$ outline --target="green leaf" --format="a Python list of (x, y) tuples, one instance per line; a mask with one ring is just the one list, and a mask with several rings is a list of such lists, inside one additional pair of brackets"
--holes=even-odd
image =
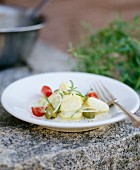
[(112, 21), (107, 27), (96, 31), (96, 32), (91, 30), (92, 27), (88, 24), (84, 22), (84, 27), (89, 28), (89, 35), (84, 37), (86, 38), (78, 44), (76, 48), (73, 47), (71, 43), (69, 46), (69, 52), (75, 57), (76, 61), (76, 66), (75, 70), (93, 73), (104, 75), (108, 76), (113, 77), (129, 85), (136, 90), (140, 89), (139, 77), (140, 73), (140, 17), (135, 16), (132, 21), (128, 22), (124, 21), (121, 16), (118, 20)]

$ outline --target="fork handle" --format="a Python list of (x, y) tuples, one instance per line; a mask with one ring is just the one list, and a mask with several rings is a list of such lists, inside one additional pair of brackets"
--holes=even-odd
[(132, 122), (135, 127), (140, 128), (140, 117), (139, 117), (126, 109), (126, 108), (116, 101), (112, 102), (119, 107), (129, 118)]

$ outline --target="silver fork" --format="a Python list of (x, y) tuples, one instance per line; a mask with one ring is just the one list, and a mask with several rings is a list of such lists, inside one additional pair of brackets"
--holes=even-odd
[(95, 90), (99, 96), (101, 100), (105, 101), (109, 106), (113, 105), (117, 105), (129, 118), (135, 127), (140, 128), (140, 117), (139, 117), (126, 109), (126, 108), (119, 103), (116, 97), (113, 96), (109, 90), (105, 87), (101, 81), (99, 81), (95, 84), (94, 82), (93, 86)]

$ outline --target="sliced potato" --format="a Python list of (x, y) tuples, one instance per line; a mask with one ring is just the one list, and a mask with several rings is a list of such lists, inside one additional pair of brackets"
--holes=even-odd
[(48, 97), (48, 99), (50, 102), (51, 103), (53, 99), (54, 99), (56, 94), (54, 92), (52, 95)]
[(55, 98), (57, 94), (59, 94), (60, 91), (58, 90), (56, 91), (50, 96), (49, 96), (48, 100), (49, 98), (50, 103), (52, 103)]
[(46, 101), (45, 96), (42, 96), (39, 101), (38, 106), (46, 107), (48, 104), (47, 99)]
[(77, 113), (71, 112), (60, 112), (59, 115), (61, 118), (66, 119), (77, 120), (82, 118), (82, 113), (80, 112), (75, 112)]
[(60, 95), (56, 95), (56, 96), (52, 102), (52, 106), (53, 104), (54, 109), (56, 109), (60, 102)]
[(52, 105), (55, 110), (58, 106), (59, 105), (60, 105), (61, 100), (60, 102), (61, 98), (61, 95), (60, 97), (59, 91), (55, 92), (54, 92), (48, 99)]
[(64, 91), (70, 90), (69, 89), (69, 84), (65, 82), (62, 82), (60, 85), (59, 90)]
[(68, 95), (64, 96), (64, 97), (62, 101), (60, 110), (63, 112), (74, 112), (81, 109), (83, 101), (82, 100), (80, 96), (74, 95)]
[(109, 106), (104, 102), (96, 98), (90, 97), (89, 97), (86, 102), (87, 105), (93, 109), (94, 109), (98, 112), (109, 112)]

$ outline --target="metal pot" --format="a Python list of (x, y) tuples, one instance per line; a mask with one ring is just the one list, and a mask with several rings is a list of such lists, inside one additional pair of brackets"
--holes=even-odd
[(42, 28), (44, 27), (45, 22), (45, 18), (42, 16), (38, 17), (34, 22), (35, 23), (27, 27), (26, 25), (21, 27), (18, 25), (20, 25), (25, 14), (25, 9), (16, 7), (6, 6), (0, 5), (0, 69), (5, 67), (13, 65), (22, 61), (25, 61), (26, 57), (28, 57), (36, 41), (38, 35), (38, 31)]

